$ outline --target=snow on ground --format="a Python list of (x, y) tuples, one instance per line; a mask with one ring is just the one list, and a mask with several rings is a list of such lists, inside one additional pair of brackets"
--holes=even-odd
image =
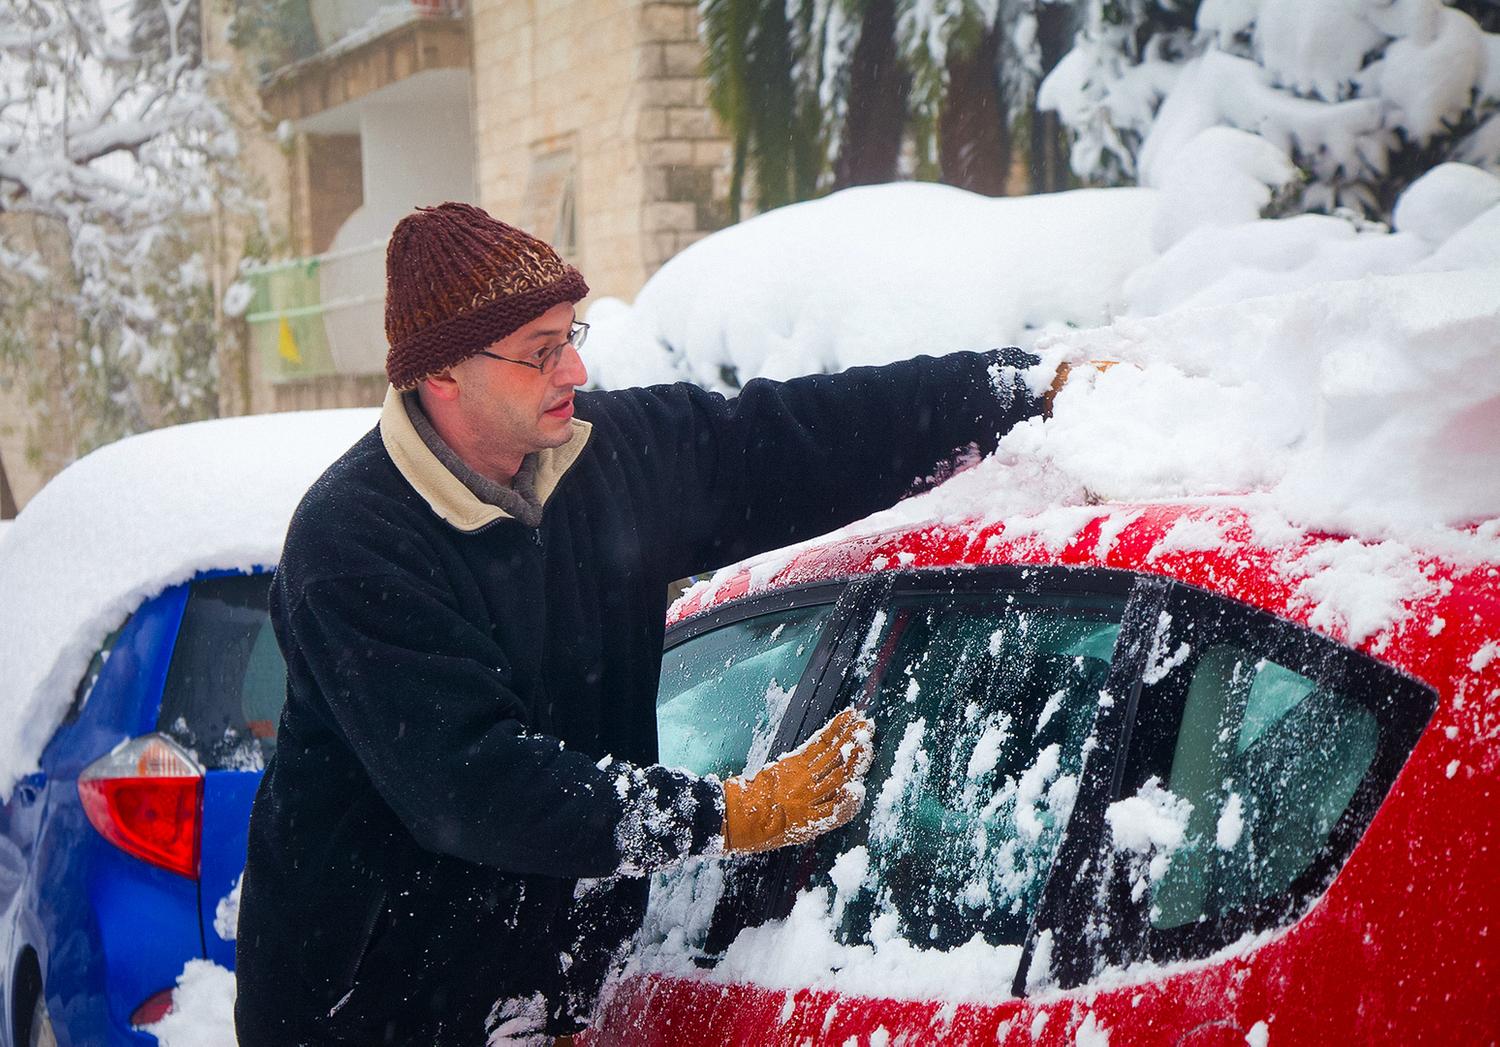
[(108, 445), (69, 466), (30, 501), (6, 531), (0, 555), (0, 716), (16, 727), (0, 735), (0, 796), (8, 797), (16, 779), (34, 769), (45, 744), (60, 721), (93, 653), (143, 600), (206, 569), (248, 569), (275, 564), (292, 511), (317, 475), (376, 422), (374, 410), (345, 410), (223, 419), (154, 431)]

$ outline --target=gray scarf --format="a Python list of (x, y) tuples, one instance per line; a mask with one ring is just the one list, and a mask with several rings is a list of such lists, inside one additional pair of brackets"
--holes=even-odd
[(536, 455), (526, 455), (510, 486), (501, 485), (478, 473), (465, 463), (438, 434), (423, 411), (416, 393), (406, 391), (402, 398), (408, 416), (416, 432), (438, 460), (481, 501), (501, 509), (526, 526), (534, 528), (541, 524), (542, 506), (535, 492)]

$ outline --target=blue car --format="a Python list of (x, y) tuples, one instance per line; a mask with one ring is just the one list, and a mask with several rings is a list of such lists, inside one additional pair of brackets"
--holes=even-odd
[(4, 907), (13, 990), (8, 994), (7, 1042), (19, 1045), (156, 1044), (140, 1027), (162, 1018), (186, 961), (199, 956), (233, 969), (233, 893), (244, 863), (249, 812), (265, 761), (273, 750), (286, 673), (265, 610), (270, 574), (213, 573), (148, 598), (94, 656), (66, 717), (43, 753), (40, 772), (21, 780), (0, 816), (0, 902)]
[(148, 1027), (177, 1007), (180, 1017), (201, 1017), (206, 1002), (227, 1034), (230, 1018), (222, 996), (202, 995), (204, 985), (223, 987), (233, 966), (235, 923), (252, 800), (274, 745), (285, 688), (285, 667), (268, 620), (268, 588), (288, 522), (301, 495), (326, 466), (376, 422), (374, 410), (303, 412), (216, 420), (153, 431), (106, 446), (69, 466), (27, 505), (0, 541), (0, 895), (0, 1047), (156, 1045)]

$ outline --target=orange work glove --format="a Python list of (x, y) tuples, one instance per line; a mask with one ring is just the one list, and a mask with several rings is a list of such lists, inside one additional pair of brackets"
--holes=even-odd
[(764, 767), (753, 776), (730, 778), (723, 783), (725, 804), (724, 847), (726, 852), (757, 852), (803, 843), (850, 821), (864, 800), (863, 777), (870, 764), (873, 723), (849, 708), (838, 714), (795, 751)]
[(1086, 364), (1073, 365), (1066, 362), (1059, 364), (1054, 380), (1043, 398), (1044, 407), (1043, 418), (1051, 418), (1054, 401), (1057, 395), (1066, 384), (1072, 371), (1077, 367), (1089, 366), (1101, 372), (1106, 371), (1115, 365), (1120, 361), (1108, 360), (1089, 360)]

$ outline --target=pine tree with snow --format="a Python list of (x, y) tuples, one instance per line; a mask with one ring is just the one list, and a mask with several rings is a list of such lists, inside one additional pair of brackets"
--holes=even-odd
[(1268, 215), (1343, 210), (1388, 222), (1399, 193), (1429, 169), (1450, 160), (1500, 172), (1500, 42), (1495, 5), (1474, 0), (1350, 0), (1338, 4), (1292, 0), (1090, 0), (1076, 45), (1042, 86), (1041, 105), (1057, 110), (1075, 136), (1071, 165), (1079, 175), (1094, 184), (1162, 184), (1196, 137), (1211, 128), (1230, 128), (1256, 136), (1291, 163), (1296, 177), (1278, 186)]
[[(1045, 145), (1046, 122), (1029, 120), (1036, 82), (1060, 59), (1072, 29), (1075, 0), (794, 0), (784, 5), (774, 0), (701, 0), (711, 101), (735, 144), (731, 202), (753, 172), (758, 207), (765, 209), (834, 189), (916, 176), (995, 196), (1008, 190), (1015, 128), (1034, 127)], [(1056, 175), (1042, 179), (1048, 188), (1060, 187)]]

